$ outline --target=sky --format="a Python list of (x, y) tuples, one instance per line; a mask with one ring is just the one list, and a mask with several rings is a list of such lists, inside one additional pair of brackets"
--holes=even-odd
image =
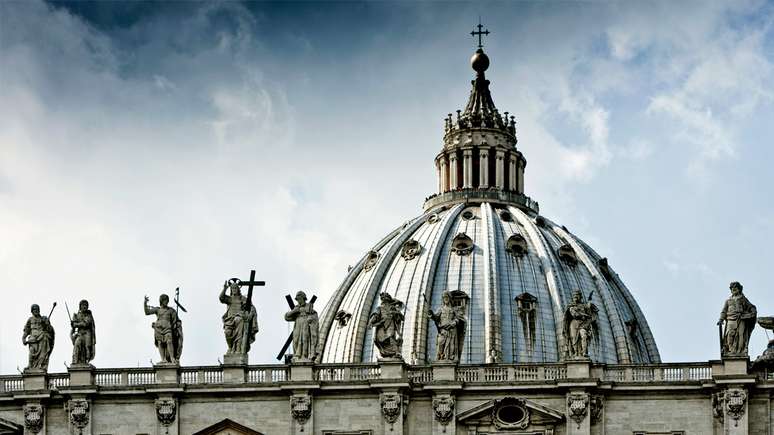
[[(71, 357), (65, 301), (73, 311), (80, 299), (89, 299), (97, 324), (96, 367), (137, 367), (157, 361), (150, 318), (143, 315), (141, 300), (180, 288), (186, 339), (182, 365), (216, 365), (225, 351), (218, 293), (228, 277), (247, 278), (251, 269), (268, 284), (255, 292), (260, 328), (250, 363), (271, 363), (289, 333), (284, 296), (302, 289), (326, 301), (347, 272), (383, 235), (421, 213), (422, 202), (437, 187), (433, 159), (442, 146), (443, 117), (464, 106), (474, 73), (468, 64), (475, 45), (469, 33), (480, 18), (491, 32), (484, 45), (492, 63), (487, 73), (496, 106), (517, 116), (519, 145), (527, 160), (525, 189), (549, 219), (565, 225), (611, 262), (643, 309), (665, 362), (704, 361), (719, 358), (716, 322), (731, 280), (739, 280), (761, 316), (774, 314), (770, 269), (774, 232), (774, 207), (772, 203), (774, 114), (774, 4), (759, 1), (665, 2), (203, 2), (42, 2), (0, 1), (0, 303), (0, 373), (10, 374), (27, 365), (21, 330), (34, 302), (46, 313), (58, 302), (52, 321), (59, 334), (48, 370), (63, 372)], [(753, 333), (749, 351), (753, 358), (763, 352), (768, 338), (759, 326)]]

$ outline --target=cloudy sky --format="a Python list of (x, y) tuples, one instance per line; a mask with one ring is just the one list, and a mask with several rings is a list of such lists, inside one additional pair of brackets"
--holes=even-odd
[[(422, 201), (436, 187), (433, 159), (441, 146), (443, 117), (464, 105), (473, 73), (467, 62), (475, 46), (469, 33), (480, 17), (492, 33), (486, 42), (495, 104), (517, 115), (520, 147), (527, 159), (526, 190), (548, 218), (564, 224), (610, 260), (642, 305), (665, 361), (704, 361), (718, 357), (716, 320), (731, 280), (740, 280), (761, 315), (774, 315), (771, 249), (774, 244), (774, 207), (772, 203), (774, 114), (774, 7), (764, 2), (431, 2), (131, 3), (103, 2), (48, 3), (0, 1), (0, 290), (4, 309), (0, 321), (0, 373), (14, 373), (27, 364), (20, 334), (31, 303), (40, 303), (45, 313), (58, 301), (52, 320), (59, 333), (49, 370), (62, 372), (71, 355), (64, 301), (73, 308), (82, 297), (90, 301), (98, 323), (96, 366), (144, 366), (157, 359), (149, 322), (142, 312), (142, 299), (181, 287), (186, 335), (183, 364), (215, 364), (225, 351), (217, 296), (224, 278), (245, 277), (252, 268), (269, 284), (256, 292), (261, 330), (250, 362), (271, 362), (286, 336), (284, 295), (303, 288), (326, 301), (348, 268), (387, 232), (420, 213)], [(767, 341), (761, 328), (754, 331), (751, 353), (759, 355)]]

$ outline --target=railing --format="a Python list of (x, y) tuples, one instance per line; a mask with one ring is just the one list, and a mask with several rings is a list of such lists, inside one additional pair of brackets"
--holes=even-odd
[(286, 366), (267, 366), (265, 367), (249, 367), (247, 375), (247, 381), (250, 383), (275, 383), (289, 381), (289, 371)]
[(52, 374), (48, 375), (48, 389), (53, 390), (63, 388), (67, 388), (70, 384), (70, 380), (69, 373), (60, 373), (56, 374)]
[(641, 365), (609, 365), (603, 367), (603, 380), (610, 382), (677, 382), (700, 381), (712, 379), (712, 373), (710, 364), (677, 364)]
[(24, 390), (23, 379), (21, 375), (12, 375), (0, 377), (0, 392), (7, 392), (20, 391)]
[(381, 369), (379, 365), (373, 364), (360, 364), (354, 365), (332, 364), (322, 364), (314, 367), (314, 371), (313, 375), (315, 380), (330, 382), (360, 381), (377, 379), (381, 379)]
[(418, 384), (425, 384), (433, 382), (433, 374), (431, 366), (410, 366), (407, 371), (407, 376), (409, 380), (413, 383)]
[(456, 380), (463, 382), (504, 383), (542, 381), (550, 381), (566, 378), (566, 366), (559, 364), (554, 365), (532, 364), (519, 364), (515, 365), (473, 366), (458, 366), (456, 373)]

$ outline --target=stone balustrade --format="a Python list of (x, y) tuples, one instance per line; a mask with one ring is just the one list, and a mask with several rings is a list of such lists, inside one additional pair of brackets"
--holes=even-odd
[[(384, 373), (382, 364), (377, 363), (356, 364), (318, 364), (311, 366), (311, 377), (307, 379), (292, 379), (290, 365), (244, 365), (244, 384), (281, 384), (287, 382), (307, 381), (329, 383), (365, 382), (395, 377)], [(605, 383), (668, 383), (713, 381), (713, 364), (709, 363), (673, 363), (642, 365), (589, 365), (589, 376)], [(561, 363), (535, 364), (458, 365), (446, 368), (452, 370), (452, 376), (447, 379), (466, 384), (512, 384), (538, 382), (556, 382), (568, 379), (567, 364)], [(158, 368), (146, 367), (142, 368), (93, 369), (93, 385), (101, 388), (138, 387), (160, 384)], [(199, 366), (195, 367), (173, 367), (177, 372), (178, 384), (185, 385), (212, 384), (224, 384), (224, 368), (220, 366)], [(414, 385), (432, 384), (442, 379), (434, 379), (434, 365), (405, 365), (400, 377)], [(25, 391), (24, 376), (19, 375), (0, 376), (0, 394)], [(54, 373), (45, 376), (49, 391), (71, 388), (71, 373)], [(766, 371), (758, 373), (761, 382), (774, 382), (774, 372)]]

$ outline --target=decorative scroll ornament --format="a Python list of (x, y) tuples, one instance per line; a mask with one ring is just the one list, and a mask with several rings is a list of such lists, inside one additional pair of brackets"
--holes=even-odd
[(293, 396), (291, 399), (291, 414), (293, 418), (301, 427), (300, 432), (304, 431), (303, 425), (308, 421), (311, 416), (311, 399), (307, 394), (302, 396)]
[(745, 414), (745, 405), (747, 398), (747, 394), (745, 390), (739, 389), (730, 389), (726, 391), (725, 396), (726, 411), (729, 417), (733, 418), (735, 427), (738, 426), (738, 420)]
[(84, 399), (74, 399), (69, 401), (67, 407), (69, 415), (69, 418), (71, 425), (78, 429), (80, 434), (82, 434), (84, 429), (89, 423), (89, 402)]
[(367, 255), (366, 254), (366, 259), (363, 268), (364, 271), (368, 271), (373, 268), (376, 264), (379, 257), (378, 253), (374, 251), (369, 251)]
[(418, 241), (412, 239), (408, 239), (403, 245), (401, 251), (401, 255), (404, 260), (409, 261), (417, 257), (421, 252), (422, 248)]
[(24, 424), (26, 429), (30, 432), (34, 434), (39, 433), (42, 429), (44, 421), (44, 412), (43, 407), (39, 404), (28, 404), (23, 407), (24, 417)]
[(576, 423), (579, 429), (581, 424), (584, 420), (588, 412), (589, 404), (589, 398), (588, 394), (582, 393), (572, 393), (567, 398), (567, 403), (569, 415)]
[(463, 233), (459, 233), (453, 238), (452, 244), (451, 251), (461, 256), (469, 255), (473, 251), (474, 245), (473, 241), (470, 237)]
[(453, 417), (455, 404), (454, 398), (449, 396), (439, 397), (433, 399), (433, 407), (435, 418), (443, 427), (443, 432), (446, 432), (446, 427)]
[(718, 420), (720, 423), (724, 423), (725, 392), (719, 392), (713, 394), (711, 398), (711, 403), (712, 411), (714, 418)]
[(601, 396), (592, 396), (590, 400), (590, 411), (591, 423), (593, 424), (599, 421), (601, 417), (604, 406), (603, 397)]
[(160, 399), (155, 402), (156, 409), (156, 413), (158, 420), (165, 428), (168, 434), (168, 427), (175, 421), (176, 415), (176, 402), (171, 399)]
[(380, 400), (382, 414), (386, 422), (390, 424), (390, 429), (392, 432), (394, 424), (398, 419), (401, 413), (401, 396), (396, 393), (383, 393)]
[(530, 413), (525, 405), (524, 400), (507, 397), (503, 399), (495, 401), (495, 405), (492, 409), (491, 419), (495, 426), (500, 430), (506, 430), (525, 429), (530, 423)]

